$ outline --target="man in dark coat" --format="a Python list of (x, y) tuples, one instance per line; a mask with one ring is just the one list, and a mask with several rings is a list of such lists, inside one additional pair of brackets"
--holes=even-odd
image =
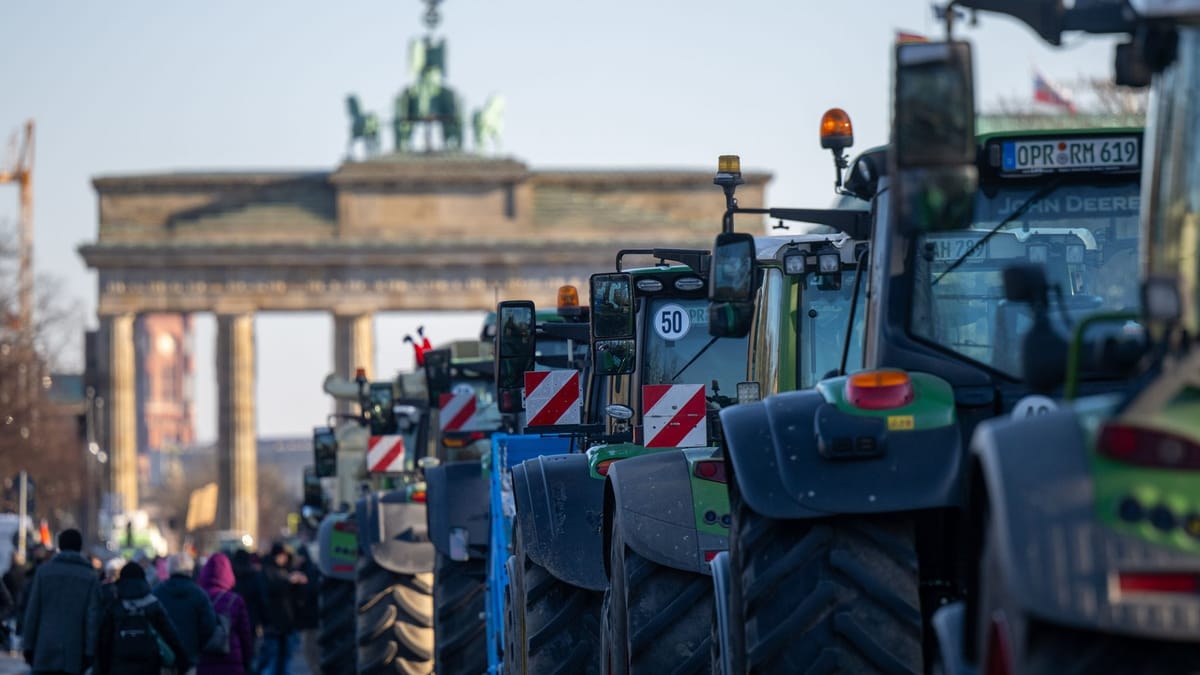
[(269, 555), (264, 561), (262, 574), (266, 588), (267, 604), (263, 630), (263, 651), (262, 674), (267, 675), (287, 675), (289, 664), (295, 644), (295, 615), (296, 585), (308, 582), (303, 573), (292, 570), (292, 555), (284, 543), (278, 542), (273, 545)]
[(153, 587), (152, 593), (162, 604), (173, 624), (191, 663), (197, 663), (200, 651), (212, 635), (216, 625), (215, 612), (207, 593), (193, 579), (194, 561), (187, 553), (179, 553), (168, 557), (168, 578)]
[(78, 675), (88, 668), (95, 656), (101, 611), (100, 582), (89, 560), (81, 555), (82, 535), (77, 529), (67, 529), (58, 536), (59, 553), (38, 567), (28, 592), (23, 635), (24, 657), (35, 673), (67, 673)]
[(235, 551), (231, 558), (232, 567), (236, 580), (234, 592), (242, 596), (245, 602), (253, 630), (257, 634), (262, 626), (266, 609), (266, 598), (265, 589), (261, 575), (254, 565), (253, 559), (249, 551), (240, 549)]
[[(165, 666), (172, 668), (179, 673), (185, 673), (193, 667), (169, 617), (161, 604), (151, 592), (145, 571), (142, 566), (131, 563), (122, 567), (118, 580), (115, 584), (115, 598), (106, 604), (105, 612), (100, 623), (97, 656), (94, 668), (95, 675), (159, 675)], [(142, 614), (161, 644), (151, 646), (152, 655), (142, 654), (136, 660), (131, 659), (127, 651), (122, 654), (119, 631), (122, 617), (135, 612)], [(173, 663), (169, 664), (163, 661), (164, 647), (171, 653)]]

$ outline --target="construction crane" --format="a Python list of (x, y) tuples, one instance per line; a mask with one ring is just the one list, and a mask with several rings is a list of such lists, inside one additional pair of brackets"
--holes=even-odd
[(8, 160), (4, 166), (0, 166), (0, 183), (16, 183), (19, 188), (19, 278), (18, 313), (16, 317), (7, 317), (7, 323), (26, 337), (31, 337), (33, 306), (33, 278), (32, 259), (33, 237), (33, 204), (32, 181), (34, 161), (34, 120), (26, 120), (23, 137), (18, 146), (16, 133), (10, 140)]

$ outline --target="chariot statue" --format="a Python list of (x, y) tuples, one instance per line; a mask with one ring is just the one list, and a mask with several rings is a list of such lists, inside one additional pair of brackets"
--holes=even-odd
[(409, 56), (411, 85), (405, 88), (395, 100), (395, 114), (393, 122), (397, 152), (404, 152), (413, 149), (412, 134), (417, 125), (424, 125), (426, 132), (426, 150), (433, 149), (433, 125), (441, 126), (444, 147), (448, 150), (459, 150), (462, 146), (463, 124), (459, 99), (453, 89), (444, 85), (446, 70), (446, 44), (444, 40), (426, 36), (410, 43)]

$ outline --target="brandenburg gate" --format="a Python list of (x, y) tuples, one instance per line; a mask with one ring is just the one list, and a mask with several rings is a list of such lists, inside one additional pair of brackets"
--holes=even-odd
[[(141, 313), (213, 312), (217, 318), (219, 528), (257, 534), (254, 316), (258, 311), (330, 311), (334, 318), (333, 369), (344, 377), (373, 362), (372, 324), (375, 313), (402, 310), (487, 310), (497, 299), (531, 299), (548, 306), (562, 283), (585, 284), (589, 273), (612, 269), (618, 248), (711, 247), (725, 203), (709, 171), (532, 171), (521, 161), (448, 153), (411, 153), (345, 163), (333, 171), (274, 173), (255, 172), (165, 173), (95, 178), (99, 224), (97, 241), (79, 247), (86, 264), (98, 272), (102, 354), (106, 359), (110, 485), (118, 509), (138, 508), (134, 319)], [(755, 174), (738, 194), (744, 206), (759, 206), (769, 175)]]

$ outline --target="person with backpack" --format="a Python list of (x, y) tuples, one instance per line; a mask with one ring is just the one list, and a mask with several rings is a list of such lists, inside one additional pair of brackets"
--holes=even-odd
[(66, 673), (78, 675), (87, 669), (95, 654), (101, 610), (100, 581), (86, 558), (80, 554), (84, 540), (79, 530), (67, 529), (58, 536), (59, 553), (39, 566), (28, 589), (22, 635), (24, 656), (35, 674), (48, 673)]
[(255, 636), (245, 600), (234, 591), (236, 580), (230, 560), (224, 553), (217, 552), (210, 557), (199, 574), (199, 585), (208, 595), (212, 603), (220, 626), (216, 632), (224, 635), (224, 645), (216, 645), (210, 642), (207, 649), (201, 651), (197, 675), (245, 675), (250, 672), (254, 657)]
[(190, 670), (193, 665), (163, 606), (151, 592), (144, 568), (137, 564), (127, 564), (121, 570), (116, 586), (116, 598), (108, 604), (100, 626), (97, 656), (93, 671), (95, 675), (160, 675), (163, 668), (170, 668), (182, 673)]
[(186, 553), (178, 553), (167, 557), (168, 577), (153, 588), (152, 593), (162, 604), (172, 622), (187, 653), (189, 662), (195, 665), (202, 647), (212, 638), (217, 626), (217, 619), (208, 595), (194, 580), (194, 559)]

